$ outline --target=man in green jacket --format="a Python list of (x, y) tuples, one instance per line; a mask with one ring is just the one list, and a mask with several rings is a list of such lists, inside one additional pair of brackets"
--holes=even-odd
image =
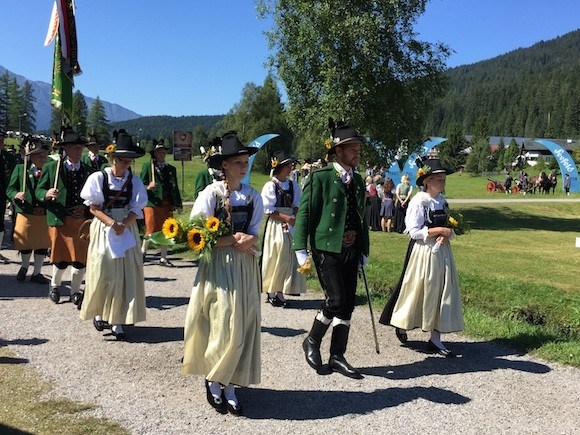
[(107, 158), (99, 154), (100, 146), (97, 139), (96, 135), (90, 135), (88, 139), (88, 143), (86, 146), (88, 150), (88, 153), (83, 155), (81, 159), (82, 162), (92, 167), (94, 171), (99, 171), (108, 166), (108, 162)]
[[(193, 200), (197, 199), (198, 194), (216, 180), (222, 180), (222, 175), (220, 170), (215, 169), (208, 167), (198, 171), (194, 176), (194, 191)], [(207, 165), (208, 158), (212, 155), (216, 153), (221, 144), (221, 137), (215, 137), (209, 144), (209, 148), (206, 153), (202, 147), (202, 154), (205, 154), (204, 159)]]
[(80, 194), (86, 180), (93, 171), (92, 167), (81, 162), (82, 153), (87, 141), (69, 127), (61, 132), (58, 145), (64, 149), (64, 156), (59, 156), (59, 159), (50, 161), (45, 164), (35, 193), (36, 198), (45, 203), (51, 243), (51, 256), (50, 261), (53, 266), (53, 273), (50, 285), (49, 297), (56, 305), (60, 299), (60, 289), (63, 275), (68, 266), (72, 266), (71, 275), (71, 300), (75, 303), (82, 300), (80, 288), (85, 272), (88, 247), (88, 243), (79, 237), (79, 230), (84, 221), (92, 217)]
[(331, 139), (326, 142), (329, 155), (335, 155), (335, 162), (311, 173), (304, 187), (296, 221), (293, 245), (300, 264), (304, 265), (307, 261), (306, 248), (310, 244), (312, 256), (325, 297), (321, 309), (316, 315), (313, 326), (303, 344), (306, 359), (309, 365), (319, 372), (323, 368), (320, 347), (322, 339), (331, 324), (333, 325), (330, 351), (329, 368), (346, 376), (357, 379), (363, 378), (362, 373), (348, 363), (344, 356), (348, 341), (351, 317), (354, 309), (358, 267), (366, 262), (369, 252), (369, 231), (365, 216), (365, 188), (361, 176), (356, 172), (364, 139), (351, 127), (345, 124), (336, 126), (331, 119)]
[[(12, 172), (16, 164), (14, 156), (6, 150), (4, 148), (4, 140), (6, 135), (2, 127), (0, 127), (0, 250), (2, 245), (5, 229), (4, 222), (4, 218), (6, 211), (7, 201), (6, 188)], [(0, 254), (0, 262), (7, 264), (10, 262), (7, 258)]]
[[(178, 185), (177, 174), (176, 168), (165, 160), (169, 149), (165, 147), (163, 139), (158, 142), (154, 139), (154, 149), (150, 151), (151, 157), (150, 163), (143, 165), (140, 176), (147, 190), (148, 198), (148, 202), (144, 209), (144, 213), (146, 228), (141, 250), (144, 258), (145, 259), (149, 241), (147, 237), (154, 233), (162, 230), (162, 226), (166, 219), (173, 216), (173, 212), (182, 208), (182, 201)], [(159, 265), (169, 267), (174, 266), (167, 257), (168, 250), (168, 246), (161, 246)]]
[(16, 215), (13, 240), (15, 249), (19, 251), (21, 259), (21, 266), (16, 276), (17, 282), (23, 282), (29, 269), (31, 256), (34, 250), (34, 267), (30, 282), (45, 285), (50, 281), (40, 272), (50, 244), (44, 201), (39, 201), (35, 196), (35, 191), (50, 150), (50, 144), (43, 141), (38, 137), (25, 137), (22, 147), (25, 151), (25, 157), (30, 159), (16, 166), (12, 174), (7, 190), (7, 195), (13, 203), (14, 211)]

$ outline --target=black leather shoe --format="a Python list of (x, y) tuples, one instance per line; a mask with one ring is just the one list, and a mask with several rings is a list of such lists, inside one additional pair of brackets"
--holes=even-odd
[(25, 268), (21, 267), (18, 272), (16, 276), (16, 280), (19, 282), (24, 282), (26, 277), (27, 271)]
[(307, 363), (314, 369), (318, 371), (322, 368), (322, 361), (320, 351), (320, 342), (316, 342), (314, 339), (309, 336), (307, 336), (302, 345)]
[(97, 331), (101, 332), (105, 329), (109, 329), (112, 327), (111, 326), (107, 321), (101, 320), (96, 320), (94, 317), (93, 319), (93, 324)]
[(274, 298), (278, 303), (280, 307), (286, 308), (287, 306), (287, 301), (280, 298), (278, 294), (276, 294), (276, 296)]
[(277, 296), (273, 297), (271, 297), (268, 294), (266, 302), (271, 304), (272, 306), (277, 307), (281, 307), (283, 306), (282, 302)]
[(1, 254), (0, 255), (0, 262), (4, 263), (5, 264), (10, 264), (10, 260)]
[(51, 288), (49, 292), (49, 299), (56, 304), (58, 304), (60, 300), (60, 293), (58, 288), (54, 287), (55, 288)]
[(454, 358), (456, 355), (452, 352), (449, 350), (445, 348), (440, 348), (434, 343), (430, 340), (427, 343), (429, 351), (443, 356), (447, 358)]
[(355, 379), (362, 379), (365, 377), (357, 369), (353, 367), (345, 360), (344, 356), (335, 355), (331, 355), (329, 361), (329, 367), (334, 371), (342, 374), (347, 377)]
[(206, 396), (207, 400), (210, 405), (218, 412), (225, 415), (228, 411), (226, 407), (226, 401), (224, 397), (223, 392), (219, 398), (213, 396), (209, 388), (209, 383), (207, 379), (205, 380)]
[(398, 328), (395, 328), (395, 333), (397, 338), (400, 342), (404, 344), (408, 341), (408, 337), (406, 331)]
[(224, 400), (226, 404), (226, 408), (229, 413), (236, 416), (241, 416), (242, 414), (242, 409), (240, 405), (239, 404), (235, 405), (230, 404), (227, 400)]
[(31, 282), (43, 285), (49, 284), (48, 283), (51, 281), (48, 279), (43, 275), (39, 273), (31, 276), (30, 281)]
[(82, 309), (81, 308), (84, 297), (84, 292), (80, 291), (81, 292), (76, 292), (71, 295), (70, 299), (73, 304), (76, 305), (78, 310)]

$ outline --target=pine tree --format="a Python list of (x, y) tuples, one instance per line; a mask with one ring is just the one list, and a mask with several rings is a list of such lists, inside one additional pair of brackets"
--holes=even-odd
[(107, 144), (111, 142), (111, 138), (109, 134), (110, 127), (109, 122), (106, 116), (105, 109), (98, 95), (97, 96), (90, 110), (87, 120), (87, 127), (88, 133), (96, 135), (100, 144)]
[[(22, 130), (28, 132), (34, 132), (36, 128), (36, 110), (34, 104), (36, 100), (33, 89), (31, 84), (28, 80), (25, 81), (21, 90), (21, 97), (22, 113), (20, 113)], [(26, 114), (26, 117), (21, 115)]]
[(71, 123), (74, 129), (76, 129), (81, 136), (87, 136), (87, 126), (88, 108), (84, 96), (78, 89), (73, 96), (72, 108)]
[(7, 70), (0, 77), (0, 127), (5, 127), (3, 128), (8, 129), (8, 115), (9, 97), (9, 93), (10, 77)]

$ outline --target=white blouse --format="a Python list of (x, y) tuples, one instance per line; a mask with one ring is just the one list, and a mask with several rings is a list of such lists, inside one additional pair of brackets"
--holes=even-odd
[[(230, 191), (230, 206), (242, 206), (246, 205), (253, 200), (253, 214), (248, 229), (248, 234), (258, 236), (260, 230), (264, 212), (262, 199), (259, 193), (249, 185), (242, 184), (240, 190), (236, 190)], [(200, 214), (207, 216), (213, 216), (217, 205), (217, 195), (226, 198), (226, 190), (224, 182), (220, 181), (208, 185), (204, 190), (200, 192), (191, 211), (190, 219)]]
[[(276, 209), (276, 193), (277, 187), (273, 181), (268, 181), (264, 186), (261, 193), (264, 209), (264, 213), (267, 214), (273, 213)], [(293, 184), (293, 188), (294, 196), (292, 203), (292, 207), (298, 207), (300, 203), (301, 194), (301, 190), (298, 184), (288, 178), (283, 182), (274, 177), (283, 190), (289, 190), (291, 182)]]
[(437, 197), (433, 198), (425, 192), (419, 192), (410, 200), (405, 219), (406, 228), (405, 233), (409, 235), (412, 239), (426, 241), (428, 237), (428, 229), (426, 219), (426, 210), (443, 210), (446, 201), (441, 195), (437, 195)]
[[(102, 206), (105, 201), (102, 187), (103, 185), (103, 173), (99, 171), (91, 174), (87, 179), (80, 194), (81, 198), (85, 199), (84, 204), (88, 206), (93, 205)], [(132, 181), (132, 196), (129, 202), (129, 212), (133, 212), (138, 218), (143, 218), (143, 209), (148, 201), (147, 191), (141, 179), (133, 174)], [(112, 175), (111, 168), (108, 167), (103, 170), (108, 174), (108, 185), (111, 190), (121, 190), (127, 179), (129, 173), (128, 169), (122, 178), (118, 178)]]

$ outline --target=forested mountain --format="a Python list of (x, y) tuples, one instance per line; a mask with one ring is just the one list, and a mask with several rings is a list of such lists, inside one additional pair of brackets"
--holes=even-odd
[(142, 140), (149, 140), (162, 138), (172, 140), (174, 131), (197, 131), (202, 130), (208, 134), (215, 134), (216, 125), (225, 115), (208, 115), (204, 116), (182, 116), (178, 117), (170, 116), (145, 116), (130, 120), (110, 124), (115, 129), (123, 128), (131, 135)]
[(580, 137), (580, 29), (552, 40), (540, 42), (528, 48), (521, 48), (489, 60), (451, 69), (447, 71), (448, 85), (446, 94), (438, 101), (425, 127), (426, 135), (445, 135), (450, 125), (458, 123), (465, 134), (472, 133), (478, 120), (485, 117), (489, 128), (489, 135), (535, 137), (574, 138)]

